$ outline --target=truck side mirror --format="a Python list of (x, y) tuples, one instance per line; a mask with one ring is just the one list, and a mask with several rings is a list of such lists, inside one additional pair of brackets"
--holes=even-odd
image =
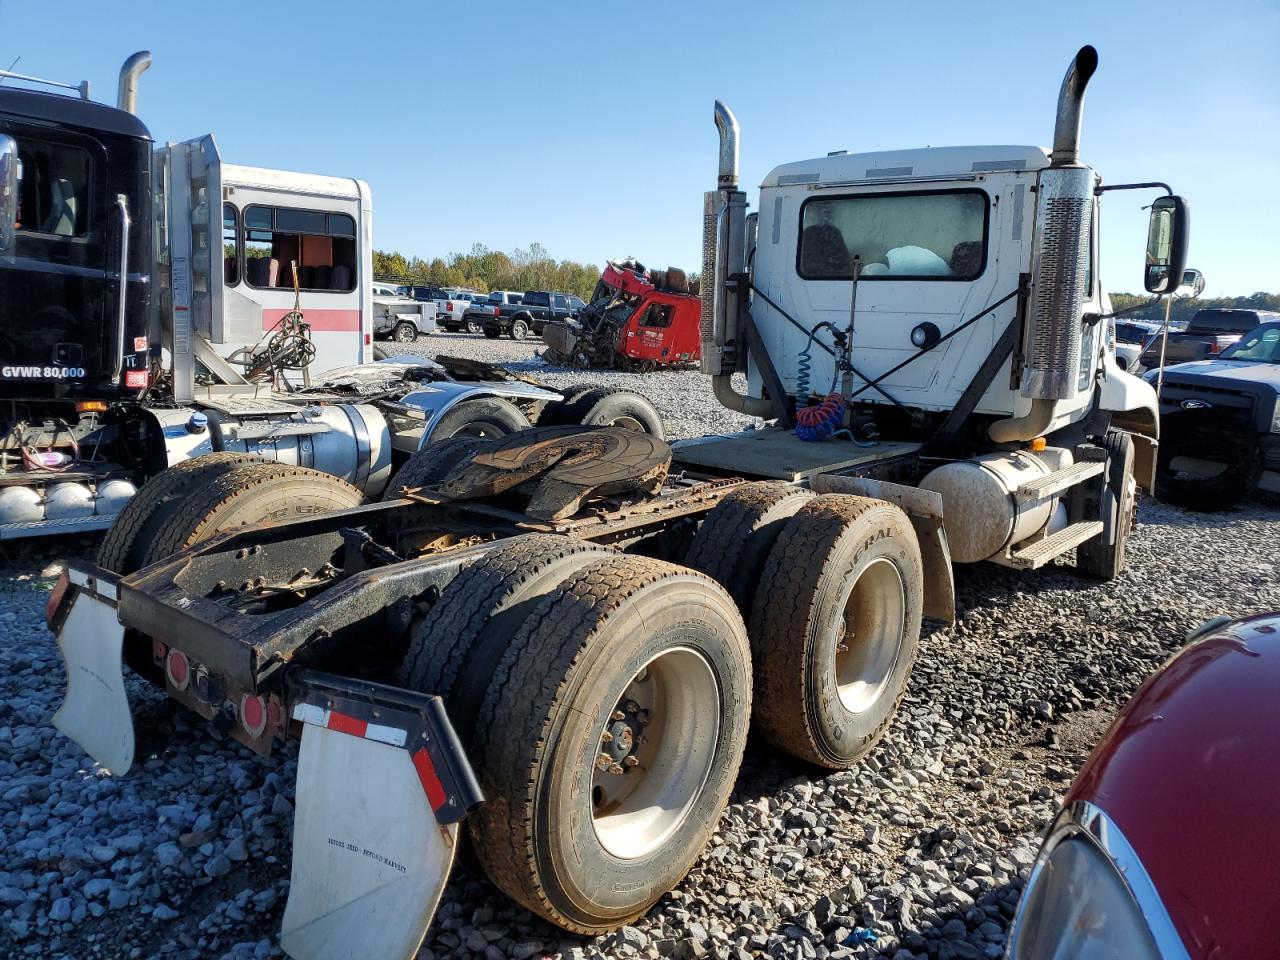
[(1144, 286), (1148, 292), (1158, 294), (1172, 293), (1181, 283), (1186, 260), (1189, 225), (1189, 206), (1181, 197), (1166, 196), (1155, 200), (1151, 207), (1144, 279)]
[(1183, 271), (1181, 283), (1174, 292), (1174, 296), (1180, 299), (1197, 299), (1203, 292), (1206, 281), (1200, 270), (1189, 268)]
[(17, 143), (11, 136), (0, 134), (0, 252), (8, 251), (13, 242), (18, 209), (18, 173), (20, 164)]

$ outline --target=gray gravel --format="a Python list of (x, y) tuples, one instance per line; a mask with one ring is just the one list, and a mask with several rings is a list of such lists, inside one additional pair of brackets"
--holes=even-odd
[[(482, 880), (455, 873), (421, 957), (527, 958), (536, 956), (745, 960), (750, 957), (996, 958), (1038, 841), (1075, 771), (1116, 710), (1199, 622), (1223, 612), (1242, 615), (1280, 608), (1280, 512), (1257, 504), (1216, 516), (1194, 515), (1146, 501), (1126, 576), (1105, 586), (1078, 579), (1066, 564), (1027, 574), (986, 565), (958, 569), (958, 624), (926, 632), (906, 700), (887, 737), (857, 769), (826, 776), (752, 742), (730, 807), (707, 852), (685, 882), (633, 926), (594, 940), (566, 935), (534, 919)], [(87, 539), (13, 545), (0, 567), (0, 848), (0, 957), (278, 957), (277, 932), (287, 888), (296, 749), (263, 761), (134, 680), (141, 766), (121, 781), (102, 775), (48, 723), (62, 695), (63, 668), (43, 623), (43, 606), (62, 557), (92, 553)], [(716, 408), (697, 373), (644, 375), (564, 373), (529, 364), (553, 384), (594, 379), (642, 388), (681, 436), (743, 425)], [(423, 342), (441, 351), (503, 360), (529, 358), (533, 345), (448, 335)]]

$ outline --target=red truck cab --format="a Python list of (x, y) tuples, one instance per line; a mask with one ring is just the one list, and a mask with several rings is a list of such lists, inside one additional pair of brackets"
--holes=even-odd
[(603, 270), (593, 302), (610, 295), (626, 300), (632, 312), (620, 330), (616, 347), (617, 353), (642, 366), (682, 365), (697, 362), (700, 355), (699, 321), (701, 300), (687, 291), (688, 285), (682, 282), (671, 283), (672, 277), (648, 273), (642, 266), (610, 261)]

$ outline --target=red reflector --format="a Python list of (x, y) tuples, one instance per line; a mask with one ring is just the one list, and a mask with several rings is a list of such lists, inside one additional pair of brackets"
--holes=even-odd
[(54, 586), (47, 604), (45, 613), (47, 626), (52, 630), (53, 622), (69, 586), (69, 574), (64, 570), (59, 576)]
[(144, 370), (130, 370), (125, 372), (125, 386), (129, 389), (145, 389), (148, 385), (148, 373)]
[(166, 645), (161, 641), (157, 640), (153, 640), (153, 659), (158, 663), (163, 663), (165, 659), (168, 649)]
[(190, 680), (190, 672), (188, 660), (184, 654), (176, 650), (171, 650), (166, 661), (166, 675), (175, 688), (179, 690), (185, 690)]
[(364, 343), (366, 346), (371, 345), (372, 340), (370, 335), (372, 334), (366, 333), (364, 337)]
[(264, 732), (267, 722), (267, 711), (266, 706), (261, 697), (244, 694), (241, 699), (240, 710), (240, 716), (243, 727), (251, 736), (256, 738)]

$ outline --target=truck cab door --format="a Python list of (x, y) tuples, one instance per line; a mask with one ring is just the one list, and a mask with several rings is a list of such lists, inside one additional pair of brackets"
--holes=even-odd
[(11, 396), (64, 395), (76, 387), (109, 388), (118, 365), (113, 317), (120, 279), (115, 275), (110, 256), (120, 257), (121, 223), (116, 197), (109, 194), (106, 175), (107, 150), (99, 140), (79, 132), (7, 119), (0, 121), (0, 130), (16, 140), (21, 167), (14, 241), (0, 262), (0, 394)]
[(551, 304), (548, 314), (548, 320), (565, 320), (569, 318), (570, 312), (567, 295), (561, 294), (553, 294), (551, 300)]

